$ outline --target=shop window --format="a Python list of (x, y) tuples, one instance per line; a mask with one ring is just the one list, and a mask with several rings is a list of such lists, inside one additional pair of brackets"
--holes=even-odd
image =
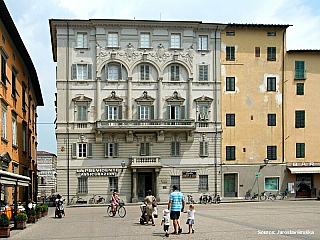
[(279, 177), (265, 177), (265, 191), (279, 191)]

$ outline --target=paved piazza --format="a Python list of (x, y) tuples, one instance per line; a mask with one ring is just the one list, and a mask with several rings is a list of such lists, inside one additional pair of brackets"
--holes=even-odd
[[(10, 239), (22, 239), (26, 240), (47, 239), (115, 239), (217, 239), (320, 239), (320, 201), (298, 201), (279, 201), (227, 203), (207, 205), (195, 205), (196, 214), (195, 217), (195, 234), (187, 234), (186, 214), (182, 214), (182, 219), (183, 233), (179, 235), (171, 235), (167, 238), (164, 237), (163, 229), (160, 225), (160, 218), (156, 219), (156, 226), (145, 226), (139, 224), (140, 210), (138, 205), (134, 205), (126, 206), (127, 214), (123, 219), (117, 216), (112, 218), (106, 215), (106, 206), (88, 207), (71, 207), (66, 209), (67, 217), (62, 219), (55, 219), (53, 215), (53, 208), (48, 216), (39, 220), (36, 224), (30, 225), (24, 230), (12, 230)], [(166, 205), (159, 205), (159, 211), (161, 214)], [(173, 229), (171, 221), (170, 233)]]

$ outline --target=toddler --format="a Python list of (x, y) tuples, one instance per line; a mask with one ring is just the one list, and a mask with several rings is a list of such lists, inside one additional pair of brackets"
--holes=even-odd
[(194, 206), (195, 205), (191, 204), (190, 203), (189, 210), (183, 212), (188, 213), (188, 218), (186, 224), (190, 225), (189, 226), (189, 233), (188, 231), (189, 235), (191, 232), (194, 233), (194, 227), (193, 229), (194, 219), (194, 215), (195, 213)]
[(164, 225), (165, 236), (168, 237), (169, 237), (169, 232), (168, 234), (170, 223), (170, 218), (169, 213), (171, 212), (167, 209), (166, 209), (162, 211), (164, 212), (163, 213), (164, 215), (161, 222), (161, 225)]

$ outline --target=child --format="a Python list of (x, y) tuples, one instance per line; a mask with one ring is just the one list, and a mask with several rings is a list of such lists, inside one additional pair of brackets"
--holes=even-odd
[(189, 210), (183, 212), (188, 213), (188, 218), (186, 224), (190, 225), (189, 226), (189, 232), (188, 232), (190, 235), (192, 229), (192, 233), (194, 233), (194, 227), (193, 229), (194, 219), (194, 215), (195, 213), (194, 206), (195, 205), (191, 204), (190, 203)]
[(169, 213), (171, 212), (167, 209), (166, 209), (162, 211), (164, 212), (163, 213), (164, 215), (161, 222), (161, 225), (164, 225), (165, 236), (168, 237), (169, 237), (169, 232), (168, 234), (170, 223), (170, 218)]

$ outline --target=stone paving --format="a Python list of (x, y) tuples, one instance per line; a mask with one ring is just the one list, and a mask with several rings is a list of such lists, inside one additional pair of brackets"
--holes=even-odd
[[(212, 204), (203, 205), (197, 204), (195, 206), (196, 213), (195, 218), (195, 234), (187, 234), (188, 229), (185, 223), (187, 215), (182, 213), (182, 219), (183, 233), (179, 235), (170, 234), (169, 238), (164, 237), (162, 226), (160, 226), (160, 218), (156, 220), (156, 226), (147, 226), (139, 224), (139, 219), (141, 214), (139, 205), (131, 205), (125, 206), (127, 210), (127, 214), (125, 218), (115, 217), (109, 217), (106, 212), (106, 206), (84, 207), (69, 207), (66, 209), (67, 217), (55, 220), (52, 207), (48, 216), (39, 220), (36, 224), (28, 224), (27, 228), (23, 230), (12, 230), (10, 239), (22, 239), (26, 240), (49, 239), (75, 239), (79, 240), (98, 239), (170, 239), (276, 239), (320, 239), (320, 201), (288, 201), (281, 201), (222, 203), (218, 205)], [(166, 205), (160, 205), (159, 208), (160, 217)], [(171, 223), (170, 232), (172, 232), (173, 228)]]

